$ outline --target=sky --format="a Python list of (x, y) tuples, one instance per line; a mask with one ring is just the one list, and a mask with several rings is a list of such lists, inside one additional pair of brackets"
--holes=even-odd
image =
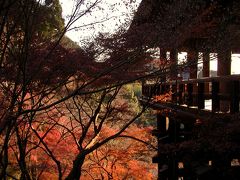
[[(88, 24), (95, 24), (71, 30), (67, 32), (67, 36), (76, 42), (80, 44), (84, 41), (95, 36), (100, 32), (113, 32), (122, 24), (132, 19), (133, 13), (137, 8), (141, 0), (99, 0), (100, 2), (91, 12), (83, 16), (70, 27), (72, 28), (82, 26)], [(77, 3), (82, 0), (59, 0), (62, 6), (63, 12), (63, 16), (65, 20), (65, 25), (68, 21), (68, 19)], [(85, 4), (80, 7), (79, 13), (83, 12), (86, 8), (86, 6), (90, 6), (95, 0), (87, 0)], [(127, 3), (131, 1), (131, 4)]]

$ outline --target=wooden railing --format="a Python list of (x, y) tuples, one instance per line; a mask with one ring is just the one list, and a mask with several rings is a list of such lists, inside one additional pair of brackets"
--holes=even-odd
[(178, 105), (196, 106), (199, 109), (205, 109), (205, 100), (212, 100), (212, 112), (217, 112), (222, 110), (222, 103), (226, 105), (230, 111), (230, 113), (234, 113), (239, 112), (239, 103), (240, 81), (240, 75), (228, 75), (230, 76), (212, 77), (197, 79), (191, 79), (187, 81), (182, 81), (180, 80), (168, 82), (152, 84), (143, 83), (142, 90), (142, 95), (145, 97), (152, 98), (169, 93), (171, 94), (171, 98), (169, 102)]

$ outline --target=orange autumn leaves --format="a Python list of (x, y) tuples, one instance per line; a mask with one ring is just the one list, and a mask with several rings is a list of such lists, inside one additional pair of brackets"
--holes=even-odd
[[(84, 170), (83, 179), (89, 180), (93, 178), (96, 179), (112, 179), (116, 180), (127, 179), (145, 179), (147, 180), (156, 179), (156, 166), (150, 163), (152, 158), (149, 155), (150, 148), (144, 144), (135, 140), (126, 137), (124, 138), (118, 138), (113, 141), (111, 141), (88, 156), (87, 160), (84, 166)], [(125, 136), (132, 136), (140, 139), (147, 142), (151, 143), (153, 141), (152, 137), (150, 133), (151, 128), (143, 128), (133, 125), (122, 135)]]

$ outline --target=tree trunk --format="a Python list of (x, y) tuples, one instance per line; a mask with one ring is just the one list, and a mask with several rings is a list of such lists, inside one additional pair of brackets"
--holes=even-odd
[(12, 126), (10, 124), (8, 128), (7, 127), (7, 131), (6, 133), (3, 148), (2, 146), (3, 150), (2, 151), (4, 152), (2, 156), (2, 153), (0, 158), (2, 159), (0, 174), (0, 179), (4, 179), (5, 180), (7, 177), (7, 168), (9, 163), (8, 150), (8, 144), (10, 139), (10, 135), (12, 130)]
[(74, 161), (73, 160), (73, 165), (72, 169), (69, 174), (66, 178), (66, 180), (79, 180), (81, 176), (81, 169), (85, 159), (86, 155), (86, 153), (85, 152), (81, 152), (81, 154), (80, 152)]
[(19, 156), (20, 154), (19, 162), (18, 162), (21, 172), (21, 176), (20, 180), (31, 180), (31, 178), (28, 171), (25, 158), (26, 158), (26, 146), (27, 142), (26, 140), (22, 141), (19, 134), (18, 129), (16, 130), (18, 143), (19, 151)]

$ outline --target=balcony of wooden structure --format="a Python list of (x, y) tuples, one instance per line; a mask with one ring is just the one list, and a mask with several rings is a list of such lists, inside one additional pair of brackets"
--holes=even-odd
[[(213, 117), (218, 119), (231, 117), (227, 116), (239, 112), (239, 107), (240, 75), (231, 75), (231, 51), (227, 50), (221, 51), (216, 51), (218, 64), (217, 67), (218, 69), (216, 77), (210, 77), (210, 51), (202, 51), (202, 77), (197, 79), (197, 70), (199, 55), (198, 51), (187, 51), (187, 64), (190, 70), (189, 80), (179, 80), (177, 77), (178, 70), (177, 55), (178, 53), (176, 49), (165, 49), (160, 56), (164, 57), (167, 61), (166, 52), (170, 52), (170, 60), (168, 72), (170, 75), (165, 75), (161, 82), (154, 84), (143, 84), (143, 103), (145, 98), (154, 100), (149, 103), (149, 104), (153, 109), (157, 110), (157, 129), (153, 131), (153, 135), (157, 137), (158, 143), (158, 150), (157, 155), (153, 158), (153, 162), (158, 164), (158, 179), (175, 179), (182, 177), (185, 179), (206, 179), (206, 177), (217, 177), (218, 174), (213, 169), (223, 166), (230, 169), (236, 174), (239, 175), (240, 167), (232, 167), (229, 165), (232, 159), (226, 159), (224, 162), (219, 160), (219, 156), (214, 160), (215, 155), (213, 154), (206, 158), (206, 162), (211, 161), (213, 165), (209, 166), (207, 163), (199, 164), (198, 160), (195, 161), (197, 162), (187, 161), (181, 158), (185, 155), (172, 153), (166, 155), (162, 153), (161, 145), (167, 143), (178, 143), (187, 140), (188, 138), (192, 138), (192, 130), (199, 121)], [(163, 101), (154, 101), (156, 96), (163, 96), (167, 94), (171, 94), (171, 98), (167, 102)], [(211, 110), (205, 109), (205, 100), (212, 100), (212, 106)], [(170, 114), (174, 114), (174, 118), (165, 113), (161, 110), (167, 110)], [(180, 125), (182, 121), (185, 127), (184, 130), (180, 130)], [(179, 163), (184, 165), (182, 168), (177, 167)], [(236, 154), (233, 158), (239, 158), (240, 154)]]
[[(176, 93), (176, 101), (158, 102), (166, 104), (166, 109), (168, 104), (173, 104), (181, 106), (182, 105), (186, 105), (191, 108), (193, 99), (195, 99), (197, 103), (197, 109), (204, 109), (204, 104), (205, 100), (212, 99), (212, 112), (217, 112), (221, 111), (220, 106), (220, 101), (225, 101), (229, 102), (230, 106), (230, 112), (233, 113), (239, 112), (239, 96), (238, 92), (240, 91), (239, 80), (240, 82), (240, 75), (225, 75), (227, 76), (210, 77), (195, 79), (190, 79), (186, 81), (180, 81), (180, 80), (158, 84), (143, 84), (143, 91), (142, 93), (144, 97), (148, 97), (153, 98), (159, 95), (163, 95), (169, 92), (172, 86), (178, 87), (174, 89), (177, 91), (171, 93)], [(209, 94), (209, 90), (204, 88), (206, 83), (207, 84), (211, 83), (211, 91)], [(198, 88), (196, 94), (193, 94), (193, 87), (195, 84)]]
[[(194, 179), (204, 179), (207, 177), (216, 177), (217, 173), (213, 169), (220, 166), (225, 166), (238, 173), (239, 168), (229, 166), (232, 159), (227, 159), (225, 163), (219, 165), (219, 159), (212, 159), (215, 155), (209, 155), (205, 162), (211, 160), (214, 165), (210, 166), (206, 163), (200, 165), (198, 161), (194, 162), (181, 159), (185, 155), (181, 154), (164, 154), (162, 153), (161, 144), (166, 143), (174, 143), (187, 140), (187, 138), (192, 136), (192, 128), (201, 120), (205, 118), (214, 117), (220, 119), (223, 113), (231, 114), (239, 112), (239, 97), (238, 93), (240, 89), (240, 75), (230, 75), (231, 69), (231, 52), (224, 54), (218, 53), (218, 77), (209, 77), (210, 53), (206, 52), (202, 53), (203, 67), (203, 78), (197, 78), (197, 53), (192, 53), (188, 58), (188, 63), (190, 66), (190, 79), (186, 81), (173, 79), (173, 81), (167, 81), (156, 84), (143, 84), (143, 97), (150, 98), (154, 100), (155, 96), (163, 96), (171, 91), (176, 96), (171, 96), (171, 98), (168, 102), (158, 101), (160, 102), (152, 101), (150, 106), (158, 111), (157, 116), (157, 129), (152, 132), (157, 137), (158, 143), (158, 153), (153, 159), (153, 163), (158, 163), (158, 173), (159, 179), (176, 179), (180, 177)], [(212, 99), (212, 110), (210, 111), (205, 109), (205, 100), (209, 99)], [(174, 118), (170, 117), (168, 113), (164, 113), (163, 109), (167, 109), (170, 113), (174, 114)], [(180, 125), (182, 121), (184, 125), (184, 130), (180, 130)], [(180, 163), (184, 164), (182, 168), (176, 166)], [(230, 109), (224, 109), (226, 104), (229, 105)], [(235, 157), (239, 157), (238, 153)], [(192, 59), (189, 57), (196, 57)], [(191, 108), (195, 105), (195, 108)], [(167, 123), (169, 127), (167, 129)], [(182, 140), (181, 137), (185, 137)]]
[[(217, 73), (217, 77), (209, 77), (210, 63), (210, 51), (206, 51), (202, 53), (202, 58), (203, 66), (202, 73), (204, 77), (197, 79), (198, 51), (188, 51), (187, 58), (187, 64), (190, 70), (190, 79), (185, 81), (177, 79), (177, 63), (178, 59), (177, 55), (178, 53), (176, 49), (172, 49), (168, 50), (164, 49), (160, 54), (161, 59), (166, 58), (166, 51), (170, 51), (170, 57), (169, 78), (165, 79), (168, 81), (162, 81), (158, 84), (154, 84), (150, 85), (146, 84), (143, 84), (143, 96), (147, 97), (152, 96), (152, 97), (162, 95), (162, 96), (167, 93), (171, 93), (172, 95), (171, 100), (167, 103), (171, 103), (177, 105), (186, 105), (189, 107), (196, 106), (200, 110), (205, 109), (205, 100), (212, 100), (212, 108), (211, 112), (227, 112), (234, 113), (239, 112), (239, 97), (238, 93), (240, 89), (239, 88), (240, 75), (231, 75), (231, 50), (226, 50), (218, 51), (217, 56), (218, 63), (217, 64), (218, 68)], [(167, 78), (165, 76), (163, 79)]]
[[(204, 117), (219, 117), (223, 114), (233, 114), (239, 112), (239, 93), (240, 87), (239, 83), (240, 79), (240, 75), (231, 75), (231, 50), (240, 53), (239, 43), (239, 24), (233, 24), (240, 18), (238, 9), (240, 1), (235, 0), (231, 1), (202, 1), (183, 4), (176, 1), (143, 0), (130, 28), (134, 37), (141, 38), (144, 45), (153, 46), (160, 45), (160, 56), (165, 57), (159, 59), (166, 59), (166, 52), (170, 52), (170, 65), (168, 71), (162, 77), (160, 82), (155, 84), (143, 84), (142, 92), (143, 96), (142, 103), (147, 102), (150, 106), (158, 111), (157, 120), (157, 130), (153, 134), (157, 136), (159, 142), (165, 141), (169, 133), (172, 135), (166, 127), (167, 120), (171, 123), (170, 128), (180, 126), (173, 121), (190, 121), (195, 123), (199, 119), (204, 119)], [(155, 159), (159, 166), (159, 179), (175, 179), (174, 174), (181, 175), (182, 170), (192, 169), (187, 167), (187, 163), (184, 162), (184, 168), (180, 170), (176, 168), (176, 164), (184, 160), (179, 156), (173, 156), (173, 154), (163, 156), (159, 146), (158, 155)], [(177, 52), (187, 52), (187, 65), (189, 65), (190, 73), (189, 80), (182, 81), (177, 78)], [(218, 68), (217, 77), (210, 77), (210, 53), (217, 53), (218, 61)], [(199, 52), (202, 52), (203, 68), (203, 78), (197, 78), (197, 62)], [(168, 102), (162, 101), (156, 101), (155, 97), (167, 95), (171, 92), (171, 97)], [(211, 110), (205, 109), (205, 100), (212, 100), (212, 106)], [(164, 114), (162, 110), (167, 110), (175, 115), (173, 119), (168, 114)], [(176, 15), (175, 21), (168, 21)], [(185, 179), (194, 179), (189, 177), (183, 175)], [(179, 7), (179, 11), (175, 11), (175, 7)], [(164, 51), (161, 51), (161, 47), (164, 47)], [(230, 5), (235, 3), (235, 7)], [(229, 162), (223, 164), (229, 165)], [(148, 101), (144, 100), (146, 97)], [(230, 19), (229, 17), (235, 17)], [(149, 101), (150, 97), (152, 101)]]

